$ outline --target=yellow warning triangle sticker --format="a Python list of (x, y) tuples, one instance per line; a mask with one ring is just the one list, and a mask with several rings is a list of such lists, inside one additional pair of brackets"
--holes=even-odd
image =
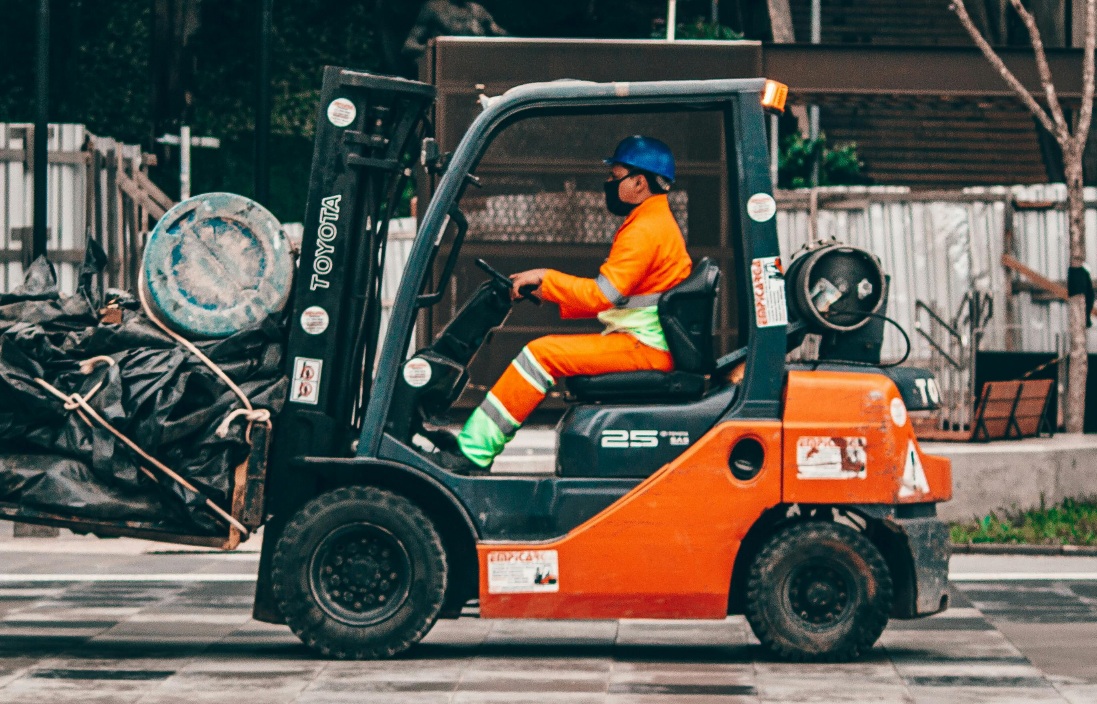
[(930, 491), (924, 469), (919, 457), (913, 439), (908, 444), (905, 466), (901, 486), (899, 492), (899, 497), (909, 497), (921, 493), (926, 493)]

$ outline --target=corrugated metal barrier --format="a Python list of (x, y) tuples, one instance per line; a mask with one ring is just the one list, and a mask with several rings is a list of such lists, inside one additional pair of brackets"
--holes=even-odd
[[(959, 429), (968, 423), (973, 399), (972, 361), (975, 350), (1060, 353), (1067, 341), (1067, 305), (1035, 290), (1013, 292), (1019, 277), (1002, 265), (1003, 255), (1009, 254), (1050, 281), (1063, 282), (1068, 266), (1068, 237), (1063, 184), (976, 188), (959, 191), (915, 191), (894, 187), (834, 187), (779, 193), (778, 231), (786, 260), (807, 243), (831, 238), (867, 249), (880, 257), (886, 272), (892, 276), (888, 314), (908, 331), (913, 347), (909, 363), (934, 369), (942, 386), (948, 424)], [(1087, 189), (1087, 261), (1097, 271), (1097, 189)], [(885, 335), (884, 359), (901, 357), (904, 345), (901, 336), (889, 326)], [(1089, 350), (1097, 352), (1097, 337), (1090, 335)], [(973, 316), (972, 300), (980, 303)], [(949, 333), (944, 323), (958, 334)]]

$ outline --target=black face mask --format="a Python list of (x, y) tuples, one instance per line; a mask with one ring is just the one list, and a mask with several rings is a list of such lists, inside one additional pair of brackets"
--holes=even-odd
[(636, 206), (636, 204), (626, 203), (620, 199), (619, 190), (619, 186), (624, 179), (629, 177), (629, 174), (622, 178), (605, 181), (604, 186), (606, 206), (609, 212), (615, 215), (623, 217), (629, 215)]

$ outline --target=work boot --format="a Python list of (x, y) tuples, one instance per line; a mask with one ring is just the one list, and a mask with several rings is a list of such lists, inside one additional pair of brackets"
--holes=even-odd
[(424, 428), (418, 433), (434, 444), (435, 450), (461, 454), (459, 444), (455, 434), (443, 428), (429, 429)]
[(467, 458), (459, 449), (452, 450), (437, 449), (430, 457), (438, 465), (455, 473), (465, 475), (482, 475), (490, 473), (490, 466), (485, 468), (478, 465)]

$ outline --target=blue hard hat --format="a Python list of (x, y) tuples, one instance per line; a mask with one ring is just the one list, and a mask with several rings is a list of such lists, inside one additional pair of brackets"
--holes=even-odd
[(675, 164), (673, 155), (669, 146), (660, 140), (650, 137), (636, 135), (625, 138), (618, 144), (612, 157), (605, 159), (604, 163), (608, 165), (618, 164), (631, 167), (663, 177), (672, 182), (675, 180)]

